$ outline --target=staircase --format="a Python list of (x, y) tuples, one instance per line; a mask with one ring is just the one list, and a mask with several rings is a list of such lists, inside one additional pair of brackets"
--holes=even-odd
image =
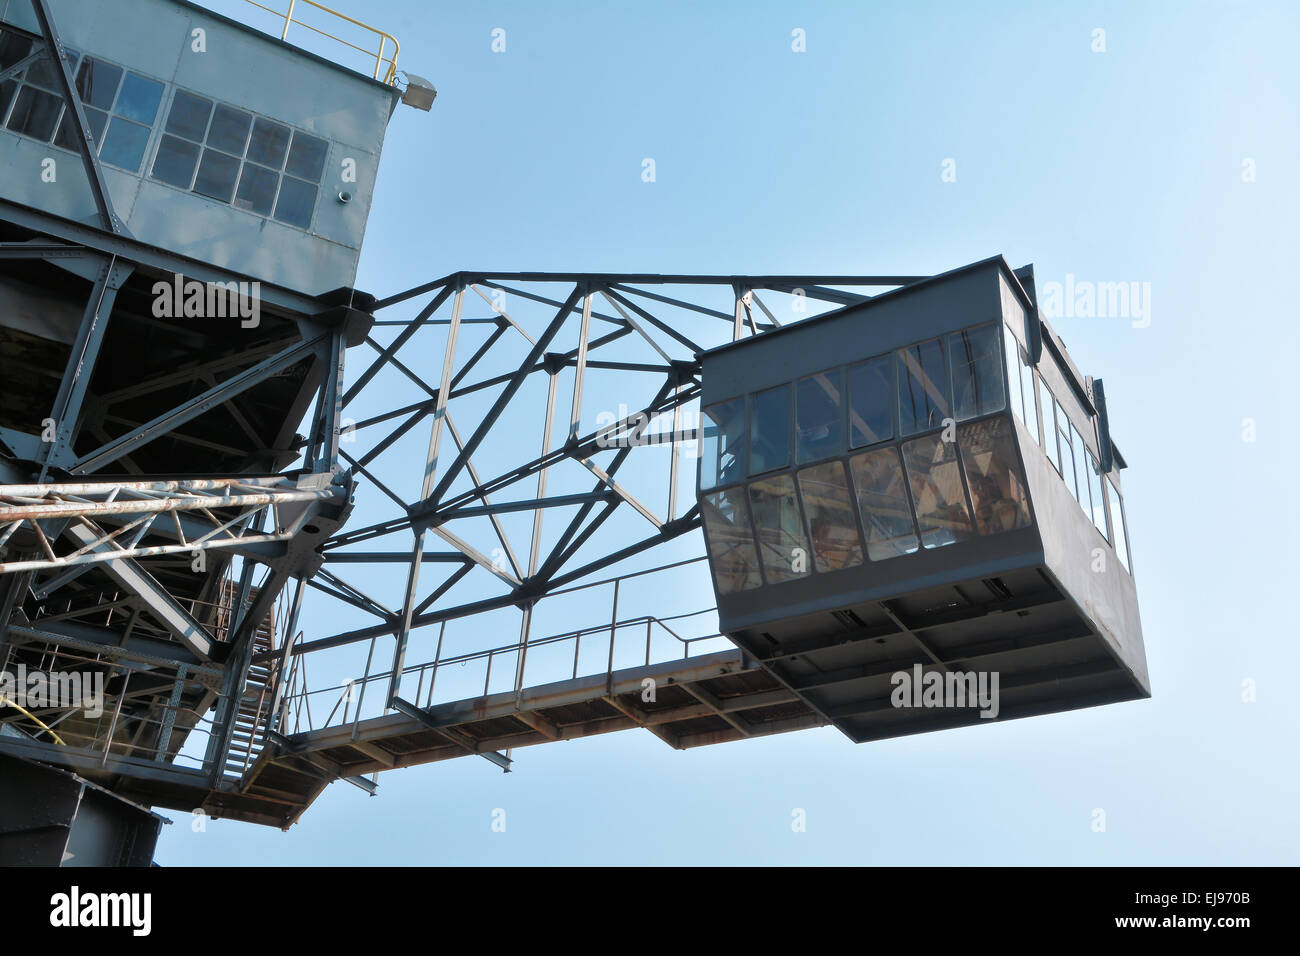
[[(257, 759), (263, 748), (266, 717), (273, 702), (273, 662), (251, 664), (243, 688), (238, 700), (235, 723), (230, 746), (226, 753), (223, 768), (225, 776), (242, 778)], [(276, 632), (276, 613), (271, 613), (260, 623), (253, 636), (252, 658), (256, 660), (263, 653), (274, 649)], [(233, 582), (226, 581), (222, 591), (222, 607), (228, 609), (233, 602), (234, 594)], [(256, 599), (256, 587), (250, 595), (250, 601)], [(219, 639), (224, 636), (219, 625)], [(228, 623), (229, 611), (223, 616)]]

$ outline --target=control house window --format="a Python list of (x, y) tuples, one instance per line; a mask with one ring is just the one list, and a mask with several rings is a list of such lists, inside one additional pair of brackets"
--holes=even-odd
[[(67, 64), (90, 131), (91, 143), (102, 163), (133, 173), (139, 173), (165, 88), (163, 83), (98, 58), (65, 48), (63, 59)], [(0, 113), (8, 130), (73, 152), (80, 149), (74, 126), (76, 113), (64, 104), (56, 64), (44, 55), (14, 77), (0, 84)], [(12, 67), (38, 48), (31, 39), (0, 29), (0, 71)]]
[(152, 179), (304, 230), (310, 227), (328, 149), (328, 142), (262, 116), (179, 89), (173, 97), (150, 175)]

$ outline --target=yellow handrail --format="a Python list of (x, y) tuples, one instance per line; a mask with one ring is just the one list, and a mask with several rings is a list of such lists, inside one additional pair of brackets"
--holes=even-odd
[[(367, 55), (376, 57), (373, 78), (380, 79), (381, 69), (387, 64), (382, 81), (390, 86), (394, 83), (397, 70), (396, 64), (400, 46), (396, 38), (385, 32), (312, 0), (300, 1), (377, 35), (379, 39), (378, 51), (369, 50), (319, 28), (292, 17), (298, 0), (289, 0), (288, 10), (283, 13), (263, 5), (255, 0), (245, 0), (250, 4), (283, 20), (281, 39), (286, 39), (291, 24), (296, 24)], [(391, 57), (385, 57), (385, 45), (389, 40), (394, 45)]]
[(65, 741), (46, 724), (25, 708), (1, 694), (0, 697), (0, 704), (8, 705), (12, 707), (34, 722), (47, 732), (54, 741), (60, 746), (66, 746)]

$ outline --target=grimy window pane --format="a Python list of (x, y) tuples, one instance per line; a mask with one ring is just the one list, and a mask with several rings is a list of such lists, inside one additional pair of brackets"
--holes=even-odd
[(167, 132), (198, 142), (203, 141), (213, 107), (213, 102), (181, 90), (176, 90), (165, 128)]
[[(56, 72), (58, 68), (54, 61), (48, 56), (43, 56), (26, 69), (26, 82), (36, 84), (50, 91), (58, 93), (62, 88)], [(77, 67), (80, 54), (70, 49), (65, 49), (63, 57), (73, 75), (75, 88), (76, 85)], [(106, 64), (100, 64), (111, 69), (117, 70), (120, 77), (120, 69)]]
[(114, 116), (110, 122), (99, 155), (102, 161), (134, 173), (139, 171), (150, 133), (149, 128)]
[(895, 447), (889, 446), (863, 453), (850, 459), (850, 466), (859, 509), (867, 539), (867, 553), (870, 560), (877, 561), (915, 552), (919, 547), (911, 507), (908, 500), (904, 475), (898, 451)]
[(289, 127), (258, 116), (254, 123), (247, 155), (248, 159), (265, 166), (278, 170), (282, 167), (288, 148), (290, 133)]
[(207, 138), (207, 144), (231, 154), (242, 156), (248, 139), (252, 118), (251, 114), (222, 104), (217, 104)]
[(7, 124), (7, 128), (47, 143), (54, 132), (63, 101), (57, 95), (29, 86), (23, 86), (18, 94)]
[(261, 215), (270, 215), (275, 197), (278, 178), (276, 173), (250, 163), (244, 164), (234, 204), (235, 207), (250, 210)]
[(1063, 480), (1071, 494), (1077, 501), (1079, 496), (1076, 481), (1071, 435), (1072, 428), (1064, 408), (1058, 404), (1056, 411), (1057, 417)]
[(1055, 398), (1044, 382), (1042, 389), (1043, 437), (1045, 452), (1058, 473), (1062, 470), (1059, 456), (1058, 435), (1055, 419)]
[(1130, 555), (1121, 496), (1108, 478), (1105, 483), (1112, 526), (1114, 530), (1114, 538), (1113, 545), (1116, 553), (1125, 569), (1131, 573)]
[(936, 339), (896, 351), (900, 364), (899, 378), (900, 434), (904, 436), (940, 427), (943, 419), (949, 416), (948, 377), (941, 340)]
[(702, 490), (737, 481), (744, 477), (743, 454), (745, 447), (745, 405), (743, 397), (716, 404), (704, 409), (703, 435), (701, 441), (700, 486)]
[(797, 442), (797, 462), (802, 464), (838, 455), (843, 449), (841, 419), (842, 421), (843, 370), (834, 370), (799, 380), (796, 389)]
[(202, 155), (193, 191), (227, 203), (231, 201), (240, 165), (239, 160), (214, 150), (205, 149)]
[(1087, 465), (1091, 504), (1091, 519), (1103, 538), (1109, 541), (1100, 472), (1098, 462), (1091, 452), (1087, 452)]
[(1002, 409), (1005, 403), (1002, 381), (998, 326), (990, 324), (949, 334), (947, 338), (949, 358), (953, 382), (953, 418), (962, 420), (990, 413)]
[(1074, 479), (1078, 493), (1077, 497), (1080, 505), (1086, 515), (1091, 516), (1088, 485), (1086, 474), (1086, 460), (1087, 450), (1081, 435), (1071, 424), (1071, 444), (1073, 449), (1074, 471)]
[(75, 86), (83, 104), (106, 110), (110, 109), (113, 105), (118, 86), (124, 71), (118, 66), (87, 57), (83, 61), (76, 75)]
[(1024, 394), (1020, 370), (1018, 353), (1019, 347), (1017, 341), (1009, 329), (1003, 328), (1002, 333), (1004, 344), (1004, 354), (1009, 390), (1009, 404), (1015, 416), (1023, 422), (1027, 421), (1024, 406)]
[(190, 189), (197, 164), (200, 147), (196, 144), (177, 137), (165, 134), (162, 138), (151, 172), (151, 178), (184, 189)]
[(1017, 347), (1022, 388), (1024, 394), (1025, 410), (1025, 423), (1035, 444), (1041, 444), (1040, 427), (1035, 388), (1035, 377), (1032, 370), (1029, 366), (1027, 355)]
[(7, 31), (0, 31), (0, 70), (5, 70), (14, 65), (30, 53), (33, 41), (29, 38)]
[(123, 82), (121, 91), (118, 97), (115, 112), (125, 117), (151, 126), (154, 122), (164, 89), (161, 83), (129, 72)]
[(759, 543), (759, 553), (767, 584), (771, 585), (806, 576), (809, 572), (808, 544), (792, 475), (785, 474), (755, 481), (748, 486), (751, 512)]
[(788, 465), (790, 461), (790, 386), (781, 386), (755, 394), (753, 401), (753, 412), (751, 428), (750, 475), (757, 474)]
[[(79, 150), (80, 146), (74, 132), (73, 126), (75, 119), (73, 113), (65, 108), (54, 140), (54, 144), (70, 150)], [(107, 113), (88, 107), (84, 107), (91, 138), (94, 143), (102, 142), (104, 131), (108, 117)]]
[(850, 447), (860, 447), (893, 437), (892, 380), (892, 361), (890, 355), (882, 355), (853, 366), (849, 369), (849, 417)]
[(317, 193), (317, 187), (302, 182), (286, 175), (282, 181), (274, 215), (277, 220), (306, 229), (310, 224)]
[(798, 474), (799, 487), (807, 514), (815, 570), (821, 572), (837, 570), (862, 564), (863, 552), (844, 466), (841, 461), (833, 461), (801, 470)]
[(294, 176), (312, 183), (319, 183), (328, 150), (328, 143), (324, 140), (310, 136), (300, 131), (294, 131), (285, 171)]
[(704, 496), (701, 510), (719, 594), (727, 594), (758, 587), (762, 584), (757, 555), (751, 534), (749, 512), (744, 487), (736, 488)]
[(922, 543), (925, 548), (937, 548), (974, 537), (954, 442), (944, 442), (939, 434), (906, 442), (903, 446), (903, 456), (912, 492)]
[(1017, 461), (1011, 421), (1003, 416), (958, 426), (958, 444), (970, 486), (977, 526), (981, 534), (990, 534), (1027, 527), (1031, 524), (1026, 483)]

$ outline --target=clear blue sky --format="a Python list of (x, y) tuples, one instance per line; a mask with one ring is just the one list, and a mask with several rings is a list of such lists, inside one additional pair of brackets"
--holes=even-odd
[[(1135, 329), (1127, 319), (1060, 319), (1054, 323), (1082, 371), (1105, 379), (1113, 433), (1128, 462), (1126, 500), (1153, 692), (1152, 700), (855, 746), (830, 728), (678, 753), (642, 730), (516, 751), (516, 771), (505, 776), (477, 758), (382, 774), (377, 798), (335, 783), (289, 834), (219, 820), (195, 834), (182, 814), (159, 843), (161, 864), (492, 864), (637, 863), (660, 864), (1294, 864), (1300, 861), (1296, 703), (1298, 509), (1285, 490), (1298, 462), (1288, 402), (1300, 338), (1293, 290), (1300, 205), (1300, 70), (1294, 52), (1300, 9), (1290, 3), (577, 3), (394, 3), (378, 6), (335, 0), (401, 39), (401, 66), (434, 80), (440, 95), (429, 115), (400, 107), (391, 124), (357, 286), (384, 295), (459, 269), (737, 273), (935, 273), (1001, 252), (1015, 265), (1034, 262), (1039, 281), (1149, 281), (1151, 325)], [(491, 30), (506, 29), (507, 52), (491, 52)], [(807, 832), (791, 832), (792, 809), (807, 811)], [(493, 809), (507, 810), (507, 832), (491, 832)], [(657, 182), (641, 182), (644, 157), (656, 159)], [(791, 52), (793, 29), (806, 30), (807, 53)], [(1092, 832), (1093, 808), (1106, 810), (1107, 832)], [(941, 163), (955, 159), (957, 182), (941, 182)], [(1257, 702), (1242, 702), (1244, 679), (1256, 681)], [(1105, 53), (1092, 52), (1094, 28), (1105, 29)], [(1244, 160), (1254, 160), (1255, 182), (1242, 181)]]

